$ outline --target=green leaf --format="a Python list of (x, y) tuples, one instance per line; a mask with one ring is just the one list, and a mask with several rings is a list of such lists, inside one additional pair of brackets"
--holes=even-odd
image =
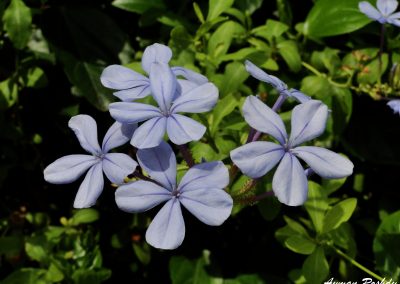
[(379, 70), (379, 59), (377, 58), (374, 59), (365, 66), (357, 75), (357, 79), (358, 83), (363, 84), (372, 84), (378, 81), (378, 78), (382, 76), (383, 72), (384, 73), (388, 66), (388, 55), (389, 54), (386, 53), (382, 54), (382, 63), (380, 73)]
[(326, 214), (324, 218), (324, 221), (323, 228), (322, 232), (326, 233), (337, 228), (343, 223), (348, 221), (352, 215), (356, 207), (357, 203), (357, 199), (355, 198), (349, 198), (340, 202), (331, 208)]
[(321, 186), (315, 182), (309, 181), (308, 184), (308, 198), (305, 204), (305, 208), (311, 219), (313, 223), (315, 229), (317, 233), (321, 233), (322, 231), (325, 213), (328, 207), (328, 204), (326, 194)]
[(140, 262), (144, 264), (144, 265), (148, 265), (150, 263), (151, 257), (151, 253), (149, 245), (145, 242), (140, 244), (136, 243), (133, 243), (133, 248), (136, 255)]
[(254, 13), (256, 10), (260, 8), (263, 2), (263, 0), (239, 0), (241, 1), (236, 1), (235, 4), (239, 9), (241, 11), (245, 12), (246, 15), (250, 15)]
[(304, 30), (305, 34), (311, 37), (322, 37), (338, 35), (352, 32), (361, 28), (370, 22), (371, 20), (367, 18), (364, 14), (359, 11), (358, 6), (359, 0), (318, 0), (309, 13), (304, 24)]
[(70, 54), (60, 52), (60, 59), (64, 65), (64, 69), (70, 82), (74, 85), (71, 91), (72, 91), (73, 95), (87, 99), (92, 105), (102, 111), (107, 111), (109, 104), (116, 99), (111, 95), (111, 91), (103, 86), (100, 81), (101, 74), (104, 69), (104, 65), (91, 64), (91, 63), (79, 61)]
[(321, 189), (325, 192), (326, 196), (330, 195), (332, 193), (341, 188), (346, 181), (347, 179), (347, 177), (339, 179), (322, 179), (322, 185), (323, 189)]
[(62, 281), (64, 279), (64, 275), (60, 269), (53, 263), (51, 263), (46, 274), (46, 280), (47, 280), (52, 283), (54, 283)]
[(33, 260), (35, 260), (39, 262), (43, 262), (47, 261), (49, 255), (46, 247), (47, 245), (46, 239), (44, 235), (38, 235), (36, 236), (30, 237), (30, 238), (26, 240), (25, 246), (25, 250), (28, 256)]
[(202, 257), (195, 260), (189, 260), (181, 256), (174, 256), (170, 259), (169, 268), (172, 284), (204, 284), (202, 283), (211, 284), (222, 284), (224, 279), (212, 276), (208, 274), (205, 268), (209, 266), (210, 262), (209, 258), (210, 252), (204, 249)]
[(131, 12), (142, 14), (149, 10), (154, 9), (158, 9), (162, 10), (166, 8), (164, 3), (163, 0), (113, 0), (112, 5), (121, 9)]
[(47, 284), (48, 282), (44, 280), (44, 276), (46, 272), (46, 270), (44, 269), (26, 268), (22, 268), (18, 270), (16, 270), (9, 275), (5, 279), (1, 281), (1, 284), (18, 284), (22, 283), (27, 284)]
[(293, 235), (286, 239), (284, 243), (287, 248), (297, 253), (302, 254), (308, 255), (312, 253), (316, 247), (316, 244), (309, 239), (301, 235)]
[(233, 279), (224, 279), (223, 284), (264, 284), (266, 283), (259, 275), (255, 274), (243, 274), (245, 275), (240, 275)]
[(277, 38), (281, 36), (284, 33), (289, 30), (289, 27), (285, 24), (274, 20), (268, 19), (265, 25), (254, 28), (251, 32), (251, 33), (255, 35), (263, 38), (271, 42), (273, 38)]
[(333, 130), (336, 136), (340, 137), (342, 133), (345, 129), (350, 119), (352, 113), (353, 105), (353, 98), (350, 89), (346, 88), (332, 87), (332, 108), (333, 126)]
[(26, 6), (22, 0), (11, 0), (10, 4), (5, 11), (3, 17), (4, 29), (7, 33), (10, 39), (14, 45), (17, 49), (21, 49), (25, 47), (29, 40), (31, 33), (31, 24), (32, 20), (31, 9)]
[(99, 214), (97, 210), (90, 208), (83, 208), (85, 209), (80, 209), (76, 211), (72, 218), (72, 225), (76, 225), (88, 223), (91, 223), (99, 219)]
[(205, 22), (204, 16), (199, 6), (196, 2), (193, 2), (193, 7), (196, 15), (199, 20), (202, 24)]
[(229, 94), (219, 101), (216, 106), (213, 110), (211, 115), (209, 118), (210, 132), (211, 130), (212, 135), (214, 135), (218, 129), (219, 124), (220, 124), (224, 117), (228, 115), (239, 105), (239, 101), (237, 97), (232, 94)]
[(297, 72), (300, 71), (301, 67), (301, 59), (296, 42), (291, 40), (286, 40), (288, 41), (283, 41), (277, 44), (277, 49), (278, 47), (279, 52), (289, 67), (293, 72)]
[(13, 235), (11, 236), (6, 236), (0, 237), (0, 255), (6, 254), (4, 255), (8, 256), (14, 256), (19, 255), (24, 246), (23, 236), (21, 235)]
[(37, 67), (33, 67), (26, 70), (26, 74), (23, 79), (26, 87), (35, 88), (42, 88), (46, 86), (47, 84), (47, 78), (44, 72), (41, 68)]
[(257, 203), (257, 205), (258, 209), (262, 217), (268, 221), (270, 221), (276, 218), (280, 212), (282, 205), (276, 198), (266, 198)]
[(301, 91), (310, 96), (323, 100), (324, 96), (327, 96), (330, 92), (330, 85), (326, 77), (312, 75), (304, 78), (301, 82)]
[(303, 225), (296, 221), (286, 216), (284, 216), (284, 219), (288, 226), (293, 230), (298, 233), (299, 233), (304, 236), (309, 237), (307, 230), (305, 229)]
[(293, 17), (293, 15), (289, 0), (277, 0), (278, 15), (280, 20), (281, 21), (291, 26)]
[(307, 284), (318, 284), (322, 283), (328, 277), (329, 273), (329, 266), (325, 256), (324, 249), (321, 247), (317, 247), (312, 254), (307, 257), (303, 265), (302, 270), (303, 274), (307, 281)]
[(381, 276), (387, 276), (387, 279), (393, 278), (394, 281), (400, 281), (400, 252), (398, 248), (400, 247), (400, 211), (397, 211), (384, 218), (377, 231), (373, 243), (373, 249), (375, 256), (377, 268), (378, 268), (380, 272), (385, 274)]
[(18, 90), (17, 86), (14, 81), (15, 80), (8, 79), (7, 80), (0, 82), (0, 110), (3, 110), (8, 108), (12, 106), (17, 102), (18, 98)]
[(209, 21), (216, 19), (218, 16), (227, 10), (231, 7), (234, 1), (235, 0), (223, 0), (225, 1), (217, 0), (209, 0), (209, 8), (207, 18), (206, 20)]
[(243, 63), (237, 62), (232, 62), (228, 64), (227, 64), (225, 68), (225, 72), (223, 76), (222, 82), (218, 85), (221, 97), (222, 96), (224, 96), (228, 94), (238, 92), (240, 87), (243, 83), (249, 76), (249, 74), (246, 70)]
[[(239, 23), (232, 21), (227, 21), (220, 25), (216, 30), (211, 36), (208, 43), (208, 52), (210, 56), (216, 60), (217, 65), (220, 60), (219, 58), (227, 53), (228, 50), (234, 37), (244, 33), (245, 29)], [(225, 1), (220, 1), (223, 2)]]
[(80, 269), (74, 271), (72, 275), (72, 279), (76, 282), (73, 283), (80, 284), (88, 284), (86, 283), (95, 284), (99, 284), (111, 277), (111, 270), (107, 269), (93, 270), (89, 270), (80, 268)]

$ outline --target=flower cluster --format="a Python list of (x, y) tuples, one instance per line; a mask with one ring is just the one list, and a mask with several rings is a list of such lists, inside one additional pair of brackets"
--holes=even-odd
[[(107, 132), (100, 148), (97, 139), (97, 124), (89, 115), (79, 115), (71, 118), (69, 126), (75, 133), (81, 145), (90, 155), (71, 155), (60, 158), (48, 166), (44, 171), (45, 181), (58, 184), (71, 183), (88, 171), (79, 189), (73, 207), (80, 208), (93, 206), (104, 188), (103, 172), (110, 181), (118, 187), (115, 193), (115, 200), (121, 210), (132, 213), (144, 212), (164, 203), (146, 231), (146, 239), (149, 244), (159, 249), (175, 249), (181, 244), (186, 234), (181, 205), (203, 223), (213, 226), (221, 225), (231, 214), (233, 201), (229, 193), (229, 171), (222, 161), (205, 162), (193, 165), (187, 161), (189, 168), (179, 183), (177, 183), (177, 160), (172, 148), (164, 139), (166, 132), (172, 144), (181, 145), (202, 139), (207, 127), (181, 113), (202, 113), (212, 110), (218, 99), (218, 89), (202, 75), (182, 67), (169, 67), (173, 52), (166, 46), (155, 44), (146, 48), (142, 58), (142, 67), (147, 76), (118, 65), (111, 65), (104, 70), (100, 78), (103, 85), (114, 90), (114, 95), (122, 101), (109, 105), (110, 114), (116, 121)], [(260, 133), (265, 133), (276, 139), (277, 143), (257, 140), (259, 136), (254, 136), (251, 142), (231, 151), (231, 159), (244, 174), (252, 178), (259, 178), (278, 165), (273, 178), (273, 192), (282, 203), (292, 206), (302, 205), (307, 200), (307, 176), (298, 158), (302, 159), (315, 173), (325, 178), (340, 178), (352, 174), (353, 165), (348, 159), (324, 148), (298, 145), (322, 135), (328, 116), (328, 109), (322, 102), (314, 100), (297, 90), (288, 88), (280, 79), (266, 73), (247, 60), (246, 69), (254, 77), (273, 86), (281, 94), (272, 109), (254, 96), (247, 97), (243, 106), (244, 118), (249, 125)], [(282, 120), (276, 112), (287, 97), (293, 97), (300, 103), (293, 110), (289, 137)], [(111, 150), (128, 142), (137, 149), (135, 158), (122, 153), (110, 153)], [(154, 105), (136, 101), (151, 95)]]

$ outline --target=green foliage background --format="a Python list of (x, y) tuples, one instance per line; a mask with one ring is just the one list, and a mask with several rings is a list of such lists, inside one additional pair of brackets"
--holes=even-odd
[[(400, 167), (400, 119), (385, 104), (389, 99), (400, 95), (400, 34), (397, 27), (387, 27), (381, 69), (378, 58), (380, 25), (371, 21), (357, 10), (358, 0), (208, 0), (191, 1), (165, 0), (64, 1), (38, 0), (1, 0), (0, 5), (0, 189), (0, 283), (117, 283), (121, 281), (140, 283), (321, 283), (333, 277), (339, 281), (355, 281), (364, 277), (384, 277), (400, 282), (400, 198), (398, 178)], [(272, 196), (257, 202), (255, 197), (271, 190), (271, 175), (264, 178), (251, 188), (247, 177), (232, 173), (233, 184), (229, 191), (236, 201), (232, 217), (221, 227), (208, 227), (184, 212), (187, 230), (184, 244), (175, 251), (159, 251), (148, 246), (144, 240), (144, 232), (155, 213), (132, 215), (119, 211), (114, 202), (114, 187), (108, 183), (95, 208), (72, 211), (72, 204), (80, 181), (70, 185), (56, 186), (45, 183), (42, 174), (44, 167), (59, 157), (82, 150), (66, 124), (71, 116), (82, 112), (96, 117), (101, 134), (112, 124), (106, 106), (116, 98), (100, 84), (99, 76), (105, 66), (120, 63), (141, 73), (140, 60), (145, 47), (155, 42), (168, 44), (175, 53), (171, 63), (204, 73), (220, 89), (220, 101), (211, 113), (193, 116), (209, 128), (202, 141), (190, 144), (195, 160), (221, 160), (230, 165), (229, 151), (245, 143), (249, 129), (241, 115), (241, 106), (246, 96), (256, 93), (271, 106), (278, 94), (269, 86), (249, 77), (242, 62), (247, 59), (312, 97), (324, 101), (332, 111), (326, 133), (312, 144), (331, 148), (348, 156), (355, 163), (355, 174), (348, 179), (329, 181), (313, 177), (309, 184), (309, 199), (303, 208), (282, 206)], [(292, 102), (288, 102), (280, 112), (284, 121), (289, 122)], [(120, 150), (133, 151), (128, 145)], [(180, 168), (182, 173), (186, 168), (182, 161)]]

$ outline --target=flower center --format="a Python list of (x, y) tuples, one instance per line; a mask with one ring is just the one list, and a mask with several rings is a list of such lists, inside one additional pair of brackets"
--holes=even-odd
[(179, 190), (175, 189), (174, 189), (171, 194), (173, 196), (177, 198), (179, 198), (181, 194)]

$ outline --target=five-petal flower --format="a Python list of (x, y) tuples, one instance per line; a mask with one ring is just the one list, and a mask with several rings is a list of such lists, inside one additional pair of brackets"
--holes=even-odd
[(134, 123), (147, 121), (140, 125), (133, 135), (131, 140), (131, 144), (140, 149), (156, 147), (160, 144), (166, 131), (168, 134), (169, 138), (174, 144), (181, 145), (191, 141), (199, 140), (204, 134), (206, 129), (203, 125), (188, 117), (179, 114), (180, 112), (193, 113), (200, 113), (208, 111), (212, 109), (218, 100), (218, 90), (213, 83), (202, 84), (198, 86), (195, 84), (181, 84), (177, 93), (177, 82), (176, 78), (168, 64), (160, 62), (155, 62), (151, 64), (149, 77), (151, 90), (152, 95), (159, 107), (141, 103), (131, 102), (118, 102), (110, 104), (109, 109), (111, 116), (118, 121), (125, 123)]
[[(111, 89), (118, 90), (113, 94), (123, 101), (131, 101), (146, 97), (151, 93), (150, 81), (149, 78), (126, 67), (119, 65), (110, 65), (103, 70), (100, 79), (104, 86)], [(158, 62), (161, 63), (168, 64), (172, 56), (172, 52), (169, 47), (161, 44), (155, 43), (145, 49), (142, 58), (142, 68), (148, 75), (150, 72), (152, 63)], [(172, 67), (171, 69), (175, 76), (181, 76), (194, 83), (200, 85), (208, 82), (208, 79), (204, 76), (191, 70), (181, 67)]]
[(128, 142), (137, 125), (133, 124), (129, 125), (116, 122), (110, 127), (105, 136), (101, 147), (99, 146), (97, 138), (97, 126), (95, 120), (91, 117), (87, 115), (78, 115), (71, 118), (68, 125), (75, 133), (81, 145), (90, 155), (77, 154), (65, 156), (57, 160), (45, 168), (44, 173), (44, 177), (47, 182), (58, 184), (64, 184), (73, 182), (79, 178), (84, 172), (88, 171), (77, 193), (74, 204), (74, 208), (84, 208), (93, 206), (103, 189), (104, 183), (102, 172), (104, 172), (108, 179), (115, 184), (123, 184), (124, 178), (135, 170), (137, 164), (130, 156), (120, 153), (107, 153), (112, 149)]
[(256, 130), (270, 135), (276, 139), (278, 143), (262, 141), (252, 142), (231, 151), (231, 158), (243, 173), (253, 178), (258, 178), (263, 176), (279, 163), (273, 178), (273, 190), (280, 202), (292, 206), (302, 205), (306, 201), (308, 189), (307, 178), (302, 166), (297, 158), (304, 160), (314, 172), (324, 178), (340, 178), (351, 175), (353, 170), (353, 164), (347, 159), (327, 149), (311, 146), (297, 146), (304, 142), (314, 139), (323, 133), (328, 115), (328, 108), (321, 101), (311, 100), (297, 106), (293, 109), (291, 121), (291, 132), (288, 136), (283, 122), (279, 115), (254, 96), (250, 96), (246, 100), (243, 107), (243, 111), (246, 122)]
[(282, 81), (278, 78), (272, 75), (270, 75), (265, 72), (254, 64), (248, 60), (246, 60), (245, 63), (246, 70), (250, 73), (250, 75), (259, 80), (267, 83), (277, 90), (280, 95), (287, 97), (292, 97), (298, 101), (298, 102), (303, 103), (311, 99), (310, 97), (297, 90), (292, 88), (288, 90), (288, 86)]
[(181, 210), (181, 204), (203, 223), (213, 226), (221, 225), (230, 215), (233, 204), (232, 198), (222, 189), (229, 184), (229, 175), (227, 169), (221, 161), (198, 164), (189, 169), (182, 179), (179, 185), (176, 184), (176, 157), (170, 146), (163, 141), (158, 147), (138, 150), (137, 156), (140, 165), (157, 183), (142, 180), (120, 186), (115, 193), (117, 206), (124, 211), (134, 213), (146, 211), (164, 202), (167, 202), (160, 210), (151, 223), (146, 232), (146, 239), (148, 243), (157, 248), (164, 249), (174, 249), (181, 245), (185, 235), (185, 226)]
[(389, 23), (400, 27), (400, 12), (394, 13), (397, 8), (398, 4), (398, 0), (377, 0), (376, 5), (378, 9), (374, 8), (368, 1), (363, 1), (359, 3), (359, 10), (363, 13), (369, 18), (377, 21), (382, 24)]

